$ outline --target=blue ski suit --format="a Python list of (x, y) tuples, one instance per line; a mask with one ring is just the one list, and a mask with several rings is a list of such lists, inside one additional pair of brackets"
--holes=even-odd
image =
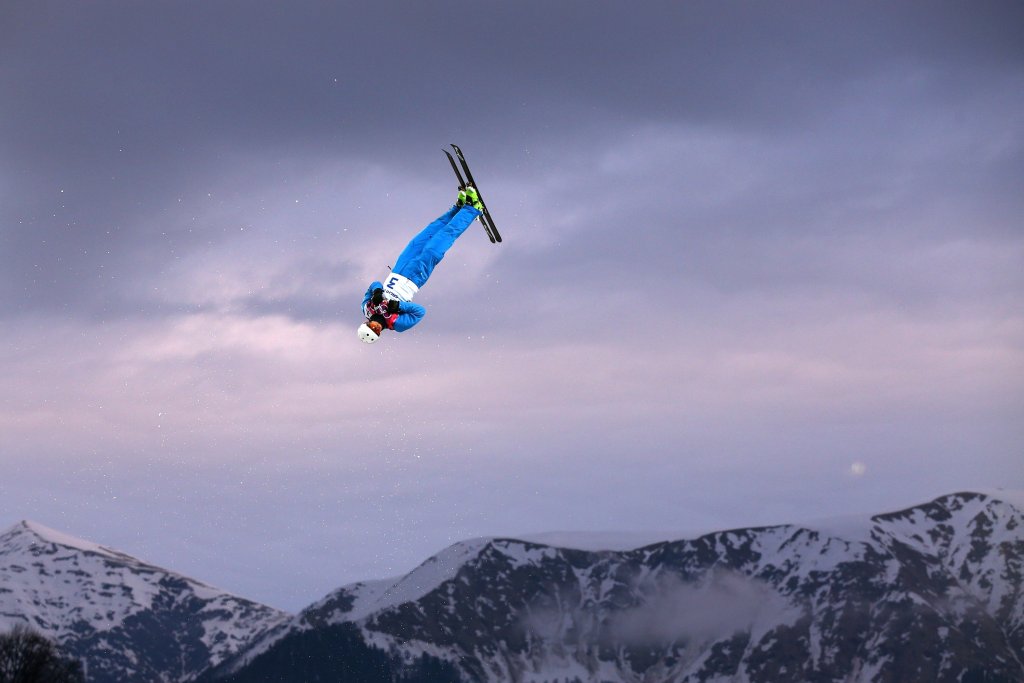
[[(385, 319), (387, 328), (399, 332), (403, 332), (413, 327), (422, 320), (426, 312), (424, 307), (411, 301), (416, 292), (427, 282), (434, 268), (443, 258), (446, 252), (481, 213), (470, 205), (452, 207), (444, 214), (432, 222), (413, 238), (401, 253), (391, 273), (383, 284), (377, 280), (370, 284), (363, 298), (363, 311), (367, 320), (378, 314)], [(373, 291), (379, 288), (384, 290), (384, 303), (374, 306), (371, 301)], [(387, 302), (390, 298), (401, 301), (398, 313), (387, 313)]]

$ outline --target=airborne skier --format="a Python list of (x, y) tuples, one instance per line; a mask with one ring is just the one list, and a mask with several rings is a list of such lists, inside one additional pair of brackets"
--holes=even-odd
[(377, 281), (371, 283), (365, 293), (362, 306), (366, 321), (358, 327), (358, 336), (363, 342), (372, 343), (377, 341), (385, 329), (403, 332), (420, 322), (426, 313), (424, 307), (411, 301), (413, 297), (429, 278), (434, 268), (442, 259), (449, 248), (485, 210), (475, 188), (467, 185), (459, 191), (457, 202), (446, 212), (427, 226), (409, 242), (384, 283)]
[(402, 333), (420, 322), (425, 314), (425, 308), (412, 302), (413, 295), (426, 283), (434, 268), (474, 220), (479, 217), (491, 242), (496, 243), (502, 239), (486, 206), (475, 187), (475, 182), (462, 150), (457, 145), (451, 144), (461, 164), (461, 172), (450, 152), (445, 151), (459, 184), (459, 193), (456, 203), (444, 214), (427, 226), (406, 246), (385, 282), (373, 281), (365, 293), (362, 306), (366, 320), (356, 331), (362, 342), (375, 343), (386, 328)]

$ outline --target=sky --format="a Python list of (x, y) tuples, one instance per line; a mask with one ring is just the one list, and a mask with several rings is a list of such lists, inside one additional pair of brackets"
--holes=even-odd
[[(0, 4), (0, 529), (27, 518), (279, 608), (296, 611), (346, 583), (402, 574), (450, 544), (473, 537), (572, 532), (640, 532), (679, 537), (713, 530), (894, 510), (967, 488), (1024, 488), (1024, 47), (1024, 5), (1018, 2), (452, 2), (64, 2), (13, 0)], [(441, 149), (453, 141), (462, 147), (505, 242), (491, 245), (479, 223), (462, 236), (415, 298), (428, 312), (416, 328), (365, 346), (355, 335), (368, 282), (383, 278), (408, 240), (453, 203), (457, 184)]]

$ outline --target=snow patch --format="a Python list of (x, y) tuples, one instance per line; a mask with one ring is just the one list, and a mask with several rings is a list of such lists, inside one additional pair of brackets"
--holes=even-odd
[(76, 550), (104, 555), (114, 558), (121, 559), (125, 557), (123, 554), (107, 547), (78, 538), (58, 531), (36, 522), (29, 520), (25, 520), (10, 528), (6, 533), (15, 533), (20, 530), (25, 530), (35, 535), (42, 542), (58, 545)]
[(445, 582), (454, 578), (460, 568), (467, 562), (478, 555), (493, 539), (481, 538), (455, 544), (427, 560), (411, 572), (401, 577), (377, 581), (357, 583), (343, 589), (353, 598), (353, 607), (342, 615), (344, 621), (357, 621), (373, 613), (420, 599)]

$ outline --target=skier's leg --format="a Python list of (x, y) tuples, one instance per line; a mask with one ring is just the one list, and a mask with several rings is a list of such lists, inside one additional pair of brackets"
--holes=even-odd
[(452, 206), (447, 212), (432, 222), (413, 238), (401, 253), (391, 271), (402, 274), (408, 263), (417, 258), (431, 238), (442, 228), (449, 223), (458, 210), (458, 206)]
[(465, 205), (427, 241), (418, 257), (408, 262), (402, 274), (410, 279), (418, 287), (422, 287), (430, 276), (434, 268), (443, 258), (447, 251), (482, 212), (469, 205)]

